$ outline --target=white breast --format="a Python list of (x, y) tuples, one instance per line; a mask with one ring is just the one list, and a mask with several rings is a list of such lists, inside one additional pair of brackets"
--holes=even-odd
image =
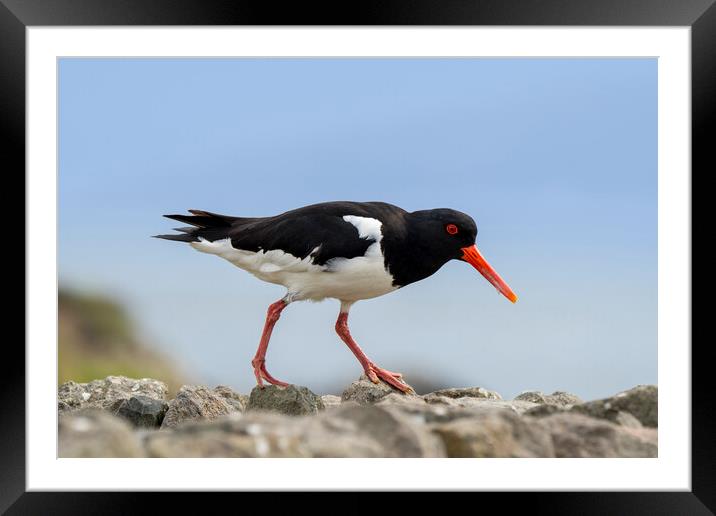
[(358, 230), (360, 238), (370, 238), (376, 240), (366, 251), (363, 256), (351, 258), (334, 258), (322, 265), (316, 265), (311, 262), (311, 255), (302, 259), (280, 250), (274, 250), (253, 252), (234, 248), (229, 238), (212, 242), (204, 239), (191, 243), (192, 247), (202, 252), (218, 255), (259, 278), (265, 281), (285, 286), (293, 300), (307, 299), (316, 300), (332, 298), (351, 302), (383, 295), (397, 289), (393, 284), (393, 278), (386, 270), (380, 244), (382, 237), (380, 221), (372, 218), (345, 216), (344, 220), (354, 225)]

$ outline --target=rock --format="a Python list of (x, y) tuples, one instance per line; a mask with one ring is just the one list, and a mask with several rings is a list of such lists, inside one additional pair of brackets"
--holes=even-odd
[(243, 413), (235, 412), (211, 421), (196, 421), (187, 423), (169, 431), (154, 432), (146, 437), (145, 445), (149, 457), (243, 457), (247, 458), (270, 457), (310, 457), (301, 441), (294, 417), (266, 412)]
[(498, 392), (487, 390), (481, 387), (470, 387), (466, 388), (455, 388), (438, 390), (422, 396), (423, 400), (430, 405), (444, 405), (453, 408), (462, 408), (480, 411), (498, 409), (507, 409), (520, 414), (535, 406), (535, 404), (527, 401), (518, 400), (508, 401), (504, 401)]
[(567, 406), (579, 404), (583, 403), (582, 399), (576, 395), (563, 391), (556, 391), (547, 397), (548, 402), (560, 406)]
[(422, 397), (416, 396), (406, 396), (396, 393), (392, 393), (376, 402), (374, 405), (380, 407), (395, 411), (399, 411), (414, 424), (422, 425), (427, 423), (440, 422), (444, 422), (463, 417), (471, 417), (471, 412), (455, 405), (449, 407), (443, 404), (429, 404)]
[(294, 416), (309, 414), (313, 414), (325, 409), (322, 399), (307, 388), (302, 386), (290, 385), (286, 387), (281, 387), (273, 385), (269, 385), (262, 388), (257, 386), (251, 392), (246, 410), (266, 410)]
[(525, 391), (514, 398), (515, 400), (531, 402), (538, 404), (555, 406), (560, 407), (570, 407), (570, 406), (583, 403), (583, 401), (578, 396), (562, 391), (555, 391), (550, 395), (546, 395), (539, 391)]
[(653, 385), (641, 385), (610, 397), (573, 406), (572, 411), (588, 415), (593, 417), (617, 422), (625, 420), (625, 416), (618, 414), (623, 411), (632, 414), (644, 427), (658, 427), (658, 388)]
[(524, 391), (514, 398), (516, 400), (528, 401), (533, 403), (540, 404), (548, 404), (547, 399), (544, 394), (540, 391)]
[(381, 406), (388, 406), (411, 407), (425, 408), (427, 405), (425, 401), (421, 396), (415, 395), (408, 395), (392, 390), (394, 391), (378, 399), (374, 404)]
[(133, 426), (143, 428), (158, 428), (161, 424), (167, 411), (168, 405), (164, 400), (157, 400), (146, 396), (138, 395), (123, 401), (115, 414), (130, 422)]
[(352, 407), (359, 408), (363, 406), (351, 401), (343, 404), (328, 411), (323, 415), (304, 421), (301, 434), (304, 447), (312, 457), (325, 458), (333, 458), (337, 457), (348, 458), (373, 457), (382, 457), (385, 453), (383, 445), (367, 432), (363, 431), (356, 423), (345, 418), (328, 417), (328, 415), (333, 416), (338, 412), (348, 410)]
[(59, 457), (94, 458), (142, 457), (143, 454), (138, 437), (127, 422), (106, 412), (96, 409), (86, 409), (61, 415), (59, 419), (58, 436), (58, 453)]
[(538, 405), (532, 402), (517, 400), (507, 401), (472, 397), (450, 398), (439, 396), (424, 399), (426, 402), (432, 405), (445, 405), (449, 407), (458, 407), (467, 409), (473, 411), (479, 411), (499, 409), (505, 409), (520, 414)]
[(551, 415), (540, 420), (548, 429), (551, 435), (556, 457), (657, 457), (657, 431), (649, 428), (631, 428), (592, 418), (576, 413), (569, 412)]
[(643, 426), (639, 420), (629, 412), (622, 411), (618, 411), (617, 415), (613, 421), (617, 424), (627, 427), (634, 428), (643, 428)]
[(175, 427), (181, 423), (187, 421), (199, 419), (211, 420), (235, 411), (236, 409), (230, 404), (224, 398), (213, 391), (201, 386), (183, 385), (179, 391), (175, 399), (170, 401), (165, 416), (161, 425), (162, 429)]
[[(527, 411), (535, 407), (537, 405), (528, 401), (516, 400), (510, 401), (499, 401), (489, 402), (489, 405), (493, 408), (500, 408), (504, 409), (509, 410), (520, 415), (524, 414)], [(483, 401), (480, 405), (484, 406), (488, 405), (488, 401)]]
[(424, 395), (423, 397), (426, 401), (431, 402), (437, 401), (441, 398), (459, 399), (460, 398), (473, 398), (495, 400), (503, 400), (499, 393), (487, 390), (481, 387), (468, 387), (466, 388), (457, 388), (443, 389)]
[(610, 407), (609, 402), (605, 403), (601, 400), (590, 402), (572, 407), (570, 412), (586, 415), (597, 419), (601, 419), (613, 422), (617, 424), (623, 424), (626, 426), (639, 427), (644, 426), (633, 415), (627, 412)]
[(260, 411), (230, 414), (211, 421), (190, 422), (175, 429), (148, 434), (145, 443), (148, 456), (155, 457), (445, 457), (444, 449), (441, 442), (425, 428), (413, 426), (399, 414), (375, 406), (362, 406), (351, 401), (331, 410), (316, 415), (294, 416)]
[(451, 421), (455, 419), (472, 417), (476, 414), (482, 414), (502, 410), (507, 410), (520, 415), (527, 410), (538, 405), (533, 403), (521, 401), (507, 401), (484, 398), (467, 397), (453, 398), (441, 396), (431, 396), (427, 398), (418, 396), (405, 396), (398, 393), (392, 393), (378, 400), (374, 405), (398, 409), (416, 423), (420, 424)]
[(321, 399), (326, 409), (333, 408), (340, 406), (342, 400), (340, 396), (332, 395), (321, 395)]
[(523, 415), (537, 418), (544, 417), (557, 413), (565, 412), (569, 409), (560, 406), (548, 404), (538, 404), (540, 405), (535, 405), (524, 412)]
[[(508, 409), (520, 415), (537, 406), (536, 404), (528, 401), (516, 400), (510, 401), (496, 401), (491, 403), (492, 406), (496, 408), (501, 408)], [(482, 405), (487, 405), (484, 401)]]
[(635, 388), (605, 399), (587, 402), (580, 402), (578, 397), (568, 393), (556, 392), (548, 397), (537, 391), (529, 391), (521, 394), (514, 399), (533, 400), (541, 404), (527, 410), (524, 414), (528, 416), (540, 418), (554, 414), (568, 412), (586, 415), (594, 418), (607, 420), (626, 427), (637, 428), (644, 426), (642, 422), (632, 412), (640, 414), (645, 421), (656, 424), (657, 398), (657, 391), (655, 386), (640, 386)]
[(612, 405), (619, 409), (630, 413), (645, 426), (654, 428), (658, 427), (658, 387), (655, 385), (641, 385), (615, 395), (612, 399)]
[(237, 411), (243, 412), (248, 404), (249, 398), (248, 396), (236, 392), (228, 386), (219, 385), (213, 389), (214, 393), (221, 397)]
[(312, 457), (444, 457), (445, 453), (441, 442), (432, 435), (427, 428), (410, 422), (403, 414), (396, 410), (392, 410), (374, 405), (361, 405), (355, 402), (347, 402), (337, 408), (313, 418), (306, 418), (302, 432), (303, 440)]
[(360, 404), (371, 404), (386, 396), (395, 392), (393, 388), (384, 382), (374, 383), (365, 375), (361, 375), (360, 378), (343, 391), (341, 398), (344, 401), (354, 401)]
[(115, 413), (122, 402), (134, 396), (141, 395), (157, 400), (165, 400), (168, 390), (166, 384), (160, 381), (148, 378), (134, 379), (121, 376), (109, 376), (104, 379), (81, 384), (70, 381), (63, 384), (58, 388), (58, 409), (60, 413), (87, 408), (92, 408), (108, 410)]
[(166, 403), (166, 385), (156, 380), (109, 377), (84, 384), (69, 382), (60, 386), (58, 400), (60, 412), (59, 455), (65, 457), (452, 457), (657, 457), (658, 431), (647, 424), (657, 425), (657, 386), (640, 386), (605, 399), (584, 403), (574, 395), (559, 391), (546, 395), (538, 391), (525, 391), (512, 400), (503, 400), (498, 393), (477, 387), (438, 390), (422, 396), (400, 393), (384, 383), (374, 384), (364, 376), (349, 386), (340, 397), (332, 395), (319, 396), (301, 386), (255, 388), (248, 397), (226, 387), (182, 386), (175, 399)]
[(554, 457), (554, 450), (550, 435), (541, 425), (538, 420), (527, 421), (515, 413), (507, 410), (496, 410), (441, 424), (432, 425), (433, 432), (441, 438), (446, 448), (448, 457)]

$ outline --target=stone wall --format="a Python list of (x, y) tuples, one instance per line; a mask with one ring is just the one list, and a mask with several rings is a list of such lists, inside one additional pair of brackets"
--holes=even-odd
[(657, 457), (657, 386), (639, 386), (605, 399), (585, 402), (573, 394), (558, 392), (547, 395), (540, 392), (525, 392), (511, 400), (504, 400), (498, 393), (478, 387), (446, 389), (420, 396), (400, 394), (384, 384), (373, 384), (364, 376), (346, 388), (342, 396), (318, 395), (301, 386), (254, 388), (248, 397), (227, 387), (182, 386), (174, 399), (167, 399), (167, 386), (156, 380), (112, 376), (84, 384), (66, 382), (58, 390), (59, 430), (59, 453), (61, 457)]

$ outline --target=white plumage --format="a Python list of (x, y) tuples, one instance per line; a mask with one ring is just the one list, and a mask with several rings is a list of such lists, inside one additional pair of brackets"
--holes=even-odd
[(349, 258), (334, 258), (322, 265), (313, 265), (311, 254), (302, 259), (280, 250), (261, 250), (257, 252), (235, 249), (228, 238), (212, 242), (202, 238), (190, 244), (199, 251), (216, 255), (249, 272), (264, 281), (285, 286), (288, 291), (287, 298), (293, 301), (307, 299), (316, 301), (328, 298), (334, 298), (348, 303), (380, 296), (397, 289), (393, 284), (393, 278), (386, 268), (380, 244), (382, 237), (382, 224), (378, 219), (348, 215), (342, 218), (356, 227), (360, 238), (369, 238), (376, 241), (366, 249), (364, 256)]

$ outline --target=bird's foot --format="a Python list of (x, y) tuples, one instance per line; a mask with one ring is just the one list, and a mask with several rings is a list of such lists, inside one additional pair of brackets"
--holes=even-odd
[(264, 388), (263, 381), (264, 379), (271, 384), (283, 387), (287, 387), (289, 384), (276, 379), (270, 375), (266, 369), (265, 363), (265, 359), (257, 358), (252, 359), (252, 365), (254, 369), (254, 373), (257, 381), (257, 385), (261, 388)]
[(366, 371), (366, 374), (373, 383), (378, 383), (382, 380), (394, 388), (404, 393), (415, 393), (411, 386), (404, 382), (402, 373), (392, 372), (381, 368), (371, 363)]

